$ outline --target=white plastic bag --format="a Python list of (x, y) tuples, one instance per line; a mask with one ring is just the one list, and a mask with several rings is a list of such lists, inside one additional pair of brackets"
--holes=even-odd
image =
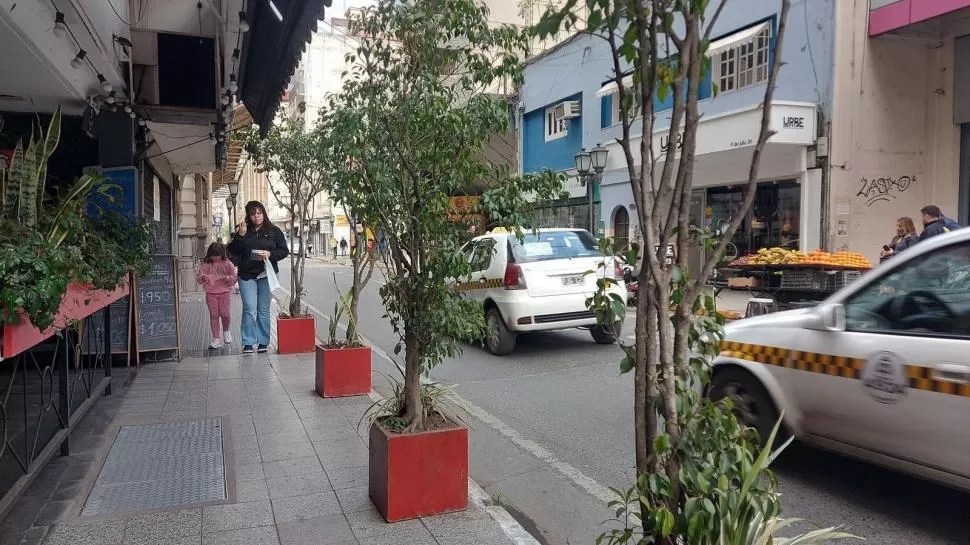
[(277, 274), (271, 262), (267, 258), (264, 263), (267, 280), (270, 291), (274, 298), (278, 299), (286, 295), (281, 285)]

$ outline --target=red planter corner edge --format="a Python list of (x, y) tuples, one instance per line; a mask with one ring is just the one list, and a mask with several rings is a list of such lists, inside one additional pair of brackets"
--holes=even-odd
[(369, 494), (376, 507), (389, 523), (468, 509), (468, 427), (457, 424), (450, 428), (408, 434), (390, 433), (374, 422), (369, 431)]
[(315, 387), (318, 394), (324, 398), (364, 395), (370, 394), (372, 383), (372, 374), (371, 351), (370, 347), (348, 348), (338, 348), (332, 349), (317, 345), (316, 350)]
[(312, 316), (288, 318), (279, 317), (277, 321), (277, 331), (279, 354), (313, 353), (316, 345), (315, 320)]
[(53, 335), (58, 331), (66, 327), (71, 321), (85, 318), (128, 295), (130, 291), (128, 280), (126, 278), (124, 284), (112, 291), (96, 290), (89, 285), (73, 283), (69, 284), (60, 306), (53, 325), (47, 330), (42, 332), (30, 322), (28, 318), (21, 313), (21, 320), (19, 324), (3, 326), (3, 358), (10, 358), (35, 346)]

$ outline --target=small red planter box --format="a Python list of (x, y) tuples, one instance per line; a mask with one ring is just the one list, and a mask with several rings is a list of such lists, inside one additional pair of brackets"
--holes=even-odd
[(468, 499), (468, 429), (464, 426), (453, 423), (451, 427), (425, 432), (403, 434), (388, 432), (375, 422), (369, 431), (369, 493), (374, 504), (388, 522), (394, 522), (467, 509)]
[(279, 317), (277, 321), (279, 352), (281, 354), (312, 353), (316, 344), (315, 319), (311, 316), (287, 318)]
[(369, 394), (372, 384), (372, 378), (371, 351), (370, 347), (348, 348), (326, 348), (317, 344), (316, 351), (315, 386), (317, 393), (324, 398), (363, 395)]

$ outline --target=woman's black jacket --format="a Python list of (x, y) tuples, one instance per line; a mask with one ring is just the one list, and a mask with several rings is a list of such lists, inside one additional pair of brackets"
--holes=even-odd
[(240, 279), (247, 280), (255, 279), (264, 272), (264, 262), (252, 257), (252, 250), (266, 250), (270, 252), (269, 259), (277, 273), (279, 272), (278, 262), (288, 256), (289, 252), (283, 232), (277, 226), (264, 226), (257, 230), (250, 226), (243, 237), (234, 232), (228, 247), (228, 251), (238, 257), (238, 275)]

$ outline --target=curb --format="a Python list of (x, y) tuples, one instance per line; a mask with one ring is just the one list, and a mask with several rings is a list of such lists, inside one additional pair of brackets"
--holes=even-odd
[[(495, 503), (485, 490), (469, 476), (468, 481), (469, 497), (472, 503), (486, 511), (489, 515), (501, 528), (508, 538), (516, 545), (541, 545), (539, 541), (531, 534), (503, 507)], [(371, 348), (372, 352), (394, 365), (397, 365), (386, 352), (361, 334), (360, 339)], [(307, 309), (320, 318), (329, 322), (330, 318), (312, 305), (306, 303)], [(386, 399), (373, 389), (367, 396), (373, 401), (380, 401)], [(343, 324), (338, 323), (339, 329), (346, 329)], [(284, 289), (283, 291), (289, 296), (289, 291)], [(422, 381), (427, 380), (422, 376)]]

